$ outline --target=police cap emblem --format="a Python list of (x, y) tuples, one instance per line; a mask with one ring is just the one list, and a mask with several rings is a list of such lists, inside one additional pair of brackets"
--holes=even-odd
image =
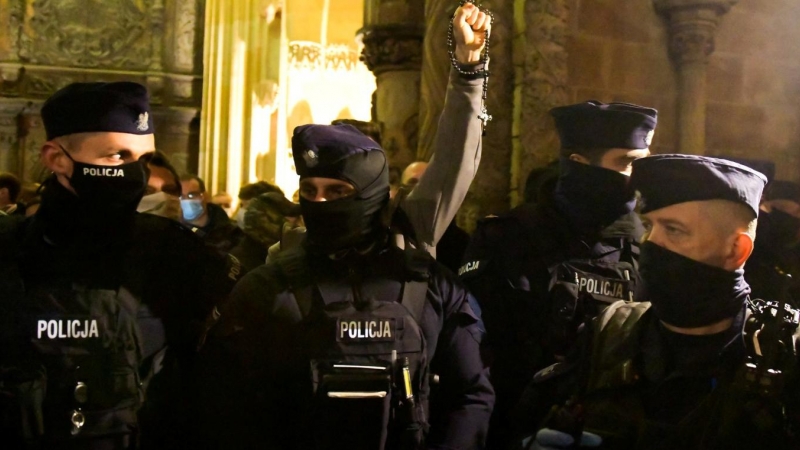
[(303, 152), (302, 155), (307, 167), (311, 168), (315, 167), (318, 163), (318, 156), (314, 150), (310, 150), (310, 149)]
[(654, 136), (655, 130), (650, 130), (646, 136), (645, 139), (645, 143), (648, 148), (652, 143), (653, 138)]
[(139, 114), (136, 124), (136, 126), (137, 130), (142, 131), (147, 131), (149, 128), (148, 120), (150, 115), (146, 112), (142, 112), (144, 113)]

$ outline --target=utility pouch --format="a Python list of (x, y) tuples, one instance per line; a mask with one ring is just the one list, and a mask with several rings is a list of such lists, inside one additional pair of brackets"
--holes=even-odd
[(313, 415), (314, 440), (317, 448), (384, 449), (387, 441), (389, 424), (392, 411), (392, 372), (390, 366), (379, 364), (360, 364), (312, 360), (311, 369), (313, 389), (316, 400)]
[(12, 367), (0, 367), (0, 436), (4, 436), (5, 442), (11, 448), (25, 448), (29, 446), (33, 447), (42, 436), (44, 432), (44, 423), (42, 406), (45, 398), (47, 381), (46, 372), (42, 365), (28, 368)]

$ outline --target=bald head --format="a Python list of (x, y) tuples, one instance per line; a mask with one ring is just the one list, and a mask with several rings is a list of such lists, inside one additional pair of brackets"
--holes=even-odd
[(418, 161), (411, 164), (407, 166), (402, 175), (401, 180), (401, 184), (408, 186), (414, 186), (419, 183), (421, 178), (428, 166), (427, 162)]

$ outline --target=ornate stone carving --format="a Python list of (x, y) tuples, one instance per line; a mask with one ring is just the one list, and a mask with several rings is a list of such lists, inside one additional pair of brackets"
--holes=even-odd
[(441, 18), (452, 17), (459, 3), (448, 0), (426, 0), (425, 5), (426, 26), (423, 50), (422, 73), (420, 87), (419, 144), (417, 150), (417, 160), (428, 161), (433, 153), (434, 139), (438, 124), (438, 119), (443, 108), (450, 67), (449, 53), (446, 44), (449, 21)]
[(164, 33), (164, 27), (165, 13), (163, 0), (153, 0), (149, 13), (151, 36), (152, 53), (148, 70), (152, 72), (159, 72), (163, 70), (162, 59), (162, 52)]
[[(18, 60), (19, 44), (19, 36), (21, 32), (25, 13), (25, 0), (7, 0), (6, 5), (7, 11), (0, 11), (0, 20), (5, 15), (7, 18), (7, 35), (3, 36), (3, 33), (0, 33), (0, 60), (13, 61)], [(8, 53), (3, 55), (2, 47), (6, 47)]]
[(720, 17), (728, 11), (739, 0), (652, 0), (657, 11), (664, 16), (668, 23), (670, 32), (670, 55), (678, 65), (695, 62), (707, 62), (707, 58), (713, 53), (715, 45), (714, 36)]
[(492, 10), (495, 20), (491, 37), (491, 55), (489, 89), (487, 103), (487, 108), (493, 119), (489, 124), (486, 135), (483, 139), (483, 156), (481, 166), (462, 209), (459, 214), (459, 225), (472, 229), (475, 225), (470, 221), (488, 214), (502, 212), (509, 207), (508, 187), (510, 183), (510, 170), (512, 139), (512, 128), (514, 108), (515, 69), (512, 52), (512, 43), (514, 36), (514, 0), (492, 0), (491, 4), (484, 4)]
[(686, 27), (683, 29), (672, 31), (670, 42), (670, 54), (674, 61), (680, 64), (697, 61), (704, 62), (713, 52), (715, 48), (714, 29), (693, 29), (693, 27)]
[(359, 61), (358, 54), (348, 46), (344, 45), (331, 45), (323, 47), (320, 43), (305, 41), (293, 41), (289, 43), (289, 63), (291, 67), (296, 68), (318, 70), (354, 70)]
[(147, 13), (144, 6), (133, 0), (109, 0), (101, 2), (89, 0), (35, 0), (31, 6), (24, 29), (20, 56), (22, 61), (36, 64), (75, 67), (108, 68), (127, 70), (143, 70), (148, 68), (152, 50)]
[(570, 11), (566, 0), (526, 0), (525, 7), (524, 56), (519, 107), (519, 142), (512, 157), (512, 194), (516, 189), (517, 197), (515, 203), (520, 201), (526, 178), (531, 169), (544, 166), (556, 157), (559, 144), (558, 139), (549, 116), (549, 109), (569, 102), (569, 96), (566, 88), (568, 80), (568, 56), (566, 48), (569, 29), (568, 23)]
[(386, 71), (397, 70), (419, 70), (422, 62), (422, 45), (424, 30), (421, 26), (409, 25), (382, 25), (384, 26), (366, 27), (360, 31), (364, 47), (360, 58), (375, 75)]
[(175, 0), (175, 16), (174, 63), (176, 69), (190, 73), (197, 72), (195, 65), (195, 61), (198, 23), (198, 11), (202, 11), (204, 7), (204, 2), (198, 2), (194, 0)]
[(30, 70), (26, 72), (25, 89), (26, 95), (36, 98), (46, 98), (54, 92), (63, 87), (71, 83), (76, 82), (83, 81), (82, 77), (77, 73), (71, 72), (64, 73), (60, 72), (35, 72)]
[(680, 153), (697, 154), (705, 154), (706, 116), (706, 67), (709, 56), (714, 52), (714, 37), (720, 17), (731, 9), (738, 0), (653, 0), (656, 10), (664, 16), (668, 24), (670, 33), (670, 54), (678, 69), (678, 149)]

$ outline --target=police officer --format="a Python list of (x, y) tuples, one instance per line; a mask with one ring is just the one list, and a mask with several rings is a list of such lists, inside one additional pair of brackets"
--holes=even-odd
[[(204, 349), (206, 378), (213, 385), (205, 391), (204, 425), (216, 447), (248, 448), (257, 444), (270, 448), (422, 448), (482, 448), (494, 397), (479, 355), (478, 317), (468, 303), (466, 290), (421, 249), (402, 249), (390, 244), (388, 228), (381, 221), (389, 199), (388, 167), (384, 150), (350, 125), (308, 125), (296, 128), (291, 144), (300, 181), (300, 205), (307, 228), (307, 240), (302, 248), (285, 251), (275, 260), (250, 272), (239, 283)], [(438, 379), (436, 402), (427, 407), (433, 373)]]
[(744, 165), (720, 159), (685, 155), (658, 155), (633, 162), (632, 184), (641, 192), (643, 219), (648, 232), (640, 254), (641, 274), (650, 302), (614, 303), (595, 319), (577, 358), (539, 372), (531, 386), (528, 405), (540, 412), (525, 417), (524, 423), (535, 430), (550, 405), (560, 405), (545, 420), (549, 429), (537, 433), (533, 448), (564, 448), (580, 435), (584, 445), (615, 449), (697, 449), (797, 448), (798, 400), (796, 343), (797, 313), (780, 305), (751, 300), (743, 268), (753, 249), (761, 193), (767, 178)]
[(13, 313), (19, 327), (3, 348), (16, 350), (6, 361), (21, 373), (35, 374), (24, 381), (34, 387), (18, 398), (20, 407), (15, 417), (4, 416), (4, 421), (24, 423), (26, 444), (48, 448), (166, 448), (181, 446), (186, 386), (177, 370), (186, 368), (197, 345), (202, 324), (233, 286), (238, 270), (233, 260), (216, 257), (190, 232), (171, 220), (135, 211), (145, 191), (148, 175), (145, 155), (153, 153), (155, 146), (152, 117), (145, 87), (131, 82), (110, 83), (74, 83), (58, 91), (46, 101), (41, 111), (47, 138), (41, 149), (41, 161), (53, 174), (43, 183), (42, 204), (37, 215), (16, 231), (15, 264), (25, 288), (25, 299)]
[[(388, 166), (385, 151), (351, 125), (307, 125), (296, 128), (291, 145), (300, 180), (301, 210), (307, 229), (304, 247), (282, 252), (275, 260), (248, 273), (236, 287), (204, 349), (206, 377), (214, 386), (206, 390), (206, 426), (216, 447), (245, 448), (258, 444), (270, 448), (482, 448), (493, 403), (493, 392), (479, 354), (479, 318), (469, 305), (467, 292), (447, 270), (443, 270), (407, 233), (405, 250), (395, 245), (383, 216), (389, 201)], [(393, 225), (408, 221), (400, 209)], [(437, 398), (428, 406), (433, 382)]]
[(551, 110), (561, 140), (560, 171), (554, 192), (543, 183), (542, 198), (534, 204), (525, 204), (499, 217), (488, 218), (480, 222), (459, 273), (480, 304), (487, 331), (487, 344), (497, 400), (489, 438), (494, 448), (503, 448), (507, 438), (507, 415), (534, 374), (568, 352), (574, 339), (574, 334), (584, 318), (617, 299), (631, 300), (636, 294), (636, 240), (642, 233), (641, 225), (634, 213), (635, 194), (628, 184), (631, 162), (648, 154), (656, 123), (657, 111), (634, 105), (590, 101)]
[[(789, 273), (800, 277), (800, 259), (797, 252), (800, 241), (800, 186), (792, 181), (775, 180), (768, 185), (761, 206), (757, 233), (758, 237), (753, 254), (747, 264), (747, 281), (751, 286), (754, 297), (776, 300), (782, 295), (783, 284), (780, 273)], [(794, 305), (800, 305), (800, 284), (794, 283), (790, 288), (791, 300)]]

